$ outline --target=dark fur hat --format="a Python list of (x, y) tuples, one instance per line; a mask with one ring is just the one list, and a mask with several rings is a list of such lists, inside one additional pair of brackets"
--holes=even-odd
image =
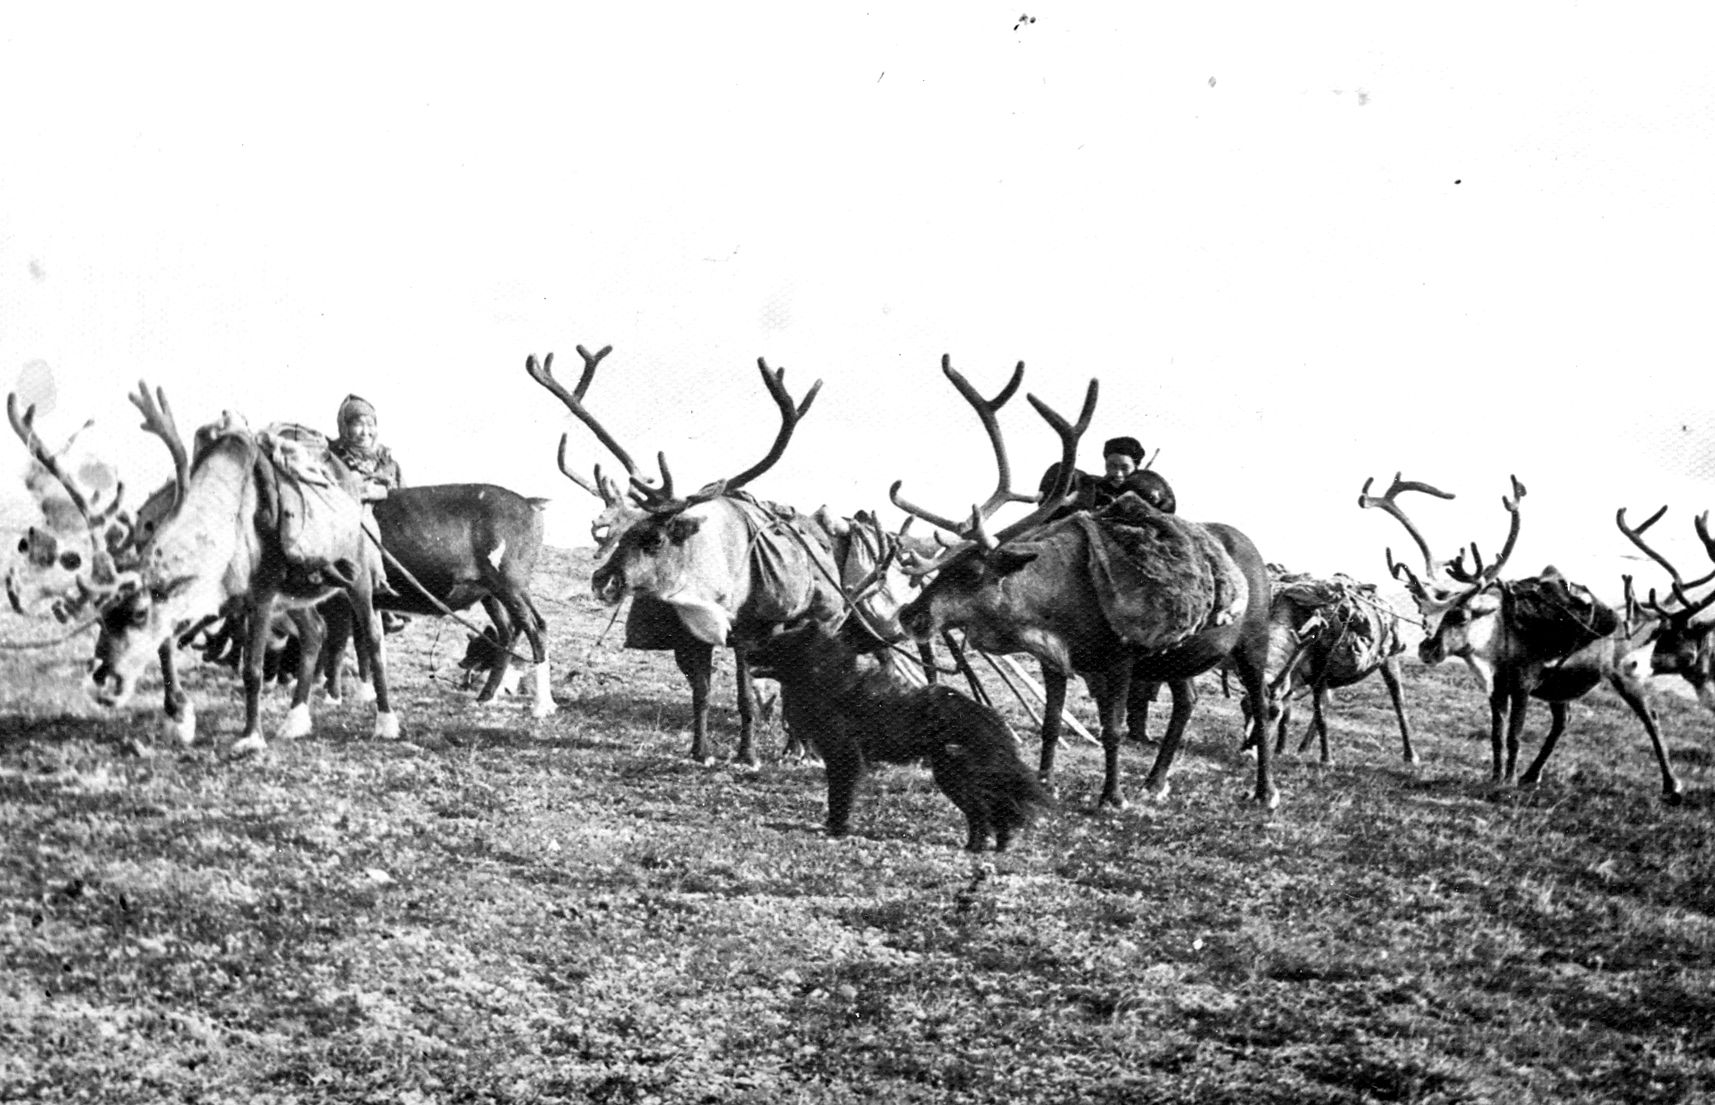
[(1137, 439), (1129, 436), (1120, 436), (1108, 440), (1104, 443), (1102, 453), (1103, 457), (1117, 453), (1129, 457), (1135, 462), (1141, 464), (1145, 455), (1143, 447)]

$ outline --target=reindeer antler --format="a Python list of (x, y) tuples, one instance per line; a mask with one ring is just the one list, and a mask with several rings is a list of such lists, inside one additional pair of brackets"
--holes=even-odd
[[(1630, 541), (1666, 571), (1671, 578), (1670, 591), (1682, 606), (1677, 610), (1669, 610), (1659, 602), (1654, 588), (1650, 588), (1646, 607), (1664, 619), (1685, 621), (1715, 602), (1715, 590), (1696, 602), (1689, 598), (1689, 590), (1715, 580), (1715, 571), (1689, 583), (1668, 559), (1644, 540), (1643, 534), (1666, 514), (1668, 507), (1664, 505), (1636, 528), (1626, 525), (1626, 507), (1619, 508), (1616, 513), (1616, 525)], [(1695, 519), (1694, 527), (1710, 558), (1715, 561), (1715, 541), (1711, 540), (1707, 526), (1708, 513), (1704, 512)], [(1635, 602), (1630, 593), (1631, 577), (1626, 577), (1629, 602)]]
[(773, 444), (764, 458), (744, 471), (717, 484), (724, 491), (730, 492), (741, 488), (770, 469), (783, 454), (799, 420), (808, 412), (823, 382), (819, 379), (812, 385), (801, 402), (795, 404), (784, 384), (784, 368), (770, 370), (764, 358), (759, 357), (757, 363), (764, 383), (780, 410), (781, 424)]
[[(1397, 499), (1402, 492), (1415, 491), (1448, 500), (1454, 499), (1455, 495), (1440, 490), (1427, 483), (1403, 480), (1397, 471), (1391, 485), (1381, 497), (1373, 496), (1369, 493), (1375, 478), (1366, 479), (1357, 502), (1362, 509), (1377, 508), (1389, 514), (1402, 524), (1422, 552), (1426, 574), (1434, 575), (1443, 569), (1444, 563), (1435, 557), (1422, 533), (1399, 505)], [(1411, 577), (1410, 569), (1401, 563), (1395, 563), (1389, 547), (1387, 554), (1389, 568), (1395, 579), (1399, 579), (1401, 570)]]
[(61, 484), (73, 506), (93, 532), (97, 524), (90, 512), (87, 500), (65, 472), (56, 456), (48, 450), (34, 428), (35, 404), (28, 405), (20, 415), (17, 393), (8, 393), (7, 411), (10, 424), (33, 458)]
[(189, 458), (163, 389), (157, 388), (152, 396), (146, 381), (138, 380), (138, 393), (127, 396), (144, 417), (141, 428), (161, 438), (166, 445), (174, 463), (176, 502), (183, 502), (188, 491), (189, 479)]
[[(932, 561), (919, 560), (905, 569), (912, 575), (923, 575), (935, 569), (954, 553), (975, 544), (991, 549), (1041, 523), (1063, 505), (1073, 477), (1078, 442), (1090, 423), (1099, 392), (1099, 382), (1091, 379), (1077, 424), (1071, 424), (1034, 394), (1026, 398), (1061, 438), (1062, 456), (1054, 485), (1042, 496), (1020, 494), (1010, 489), (1011, 470), (1003, 437), (995, 413), (1018, 389), (1025, 365), (1019, 361), (1008, 384), (992, 399), (985, 400), (968, 381), (951, 366), (949, 357), (943, 356), (942, 371), (977, 414), (993, 448), (998, 472), (996, 488), (982, 504), (973, 504), (968, 520), (960, 523), (909, 502), (900, 495), (901, 479), (890, 487), (890, 499), (897, 507), (942, 529), (959, 535), (962, 541), (946, 546), (946, 551)], [(1009, 502), (1037, 502), (1037, 509), (992, 536), (987, 530), (987, 521), (996, 509)]]
[[(576, 349), (585, 364), (575, 389), (568, 391), (552, 374), (553, 354), (549, 352), (540, 363), (533, 354), (526, 357), (526, 373), (561, 401), (622, 464), (637, 495), (644, 502), (651, 505), (665, 504), (673, 500), (672, 480), (663, 454), (658, 455), (662, 477), (659, 486), (645, 480), (629, 454), (584, 405), (582, 401), (600, 362), (613, 350), (611, 344), (592, 354), (580, 344)], [(581, 486), (604, 498), (599, 468), (597, 472), (597, 484), (594, 488), (569, 472), (564, 461), (566, 438), (562, 435), (560, 469)]]
[(1471, 570), (1464, 567), (1464, 549), (1446, 569), (1450, 577), (1461, 583), (1482, 586), (1495, 580), (1511, 554), (1518, 538), (1521, 526), (1519, 503), (1526, 493), (1525, 487), (1515, 476), (1511, 476), (1512, 497), (1503, 496), (1502, 504), (1511, 516), (1509, 533), (1504, 546), (1496, 561), (1485, 569), (1477, 544), (1474, 540), (1469, 546), (1474, 566)]

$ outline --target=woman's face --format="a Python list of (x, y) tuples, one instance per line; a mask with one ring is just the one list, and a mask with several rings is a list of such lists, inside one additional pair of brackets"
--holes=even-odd
[(366, 450), (374, 447), (378, 439), (377, 419), (373, 415), (359, 414), (348, 418), (343, 429), (345, 439), (360, 449)]

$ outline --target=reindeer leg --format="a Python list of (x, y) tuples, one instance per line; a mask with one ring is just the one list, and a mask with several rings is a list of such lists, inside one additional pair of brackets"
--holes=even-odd
[[(333, 596), (322, 605), (325, 631), (322, 653), (318, 667), (323, 678), (328, 702), (337, 704), (341, 698), (340, 680), (345, 650), (352, 634), (352, 619), (349, 606), (341, 596)], [(367, 659), (359, 652), (360, 667), (367, 668)]]
[(938, 675), (935, 657), (932, 645), (926, 641), (918, 641), (917, 646), (918, 655), (922, 665), (926, 684), (936, 684)]
[(162, 730), (164, 737), (187, 747), (195, 743), (196, 723), (194, 706), (180, 684), (177, 676), (174, 642), (170, 636), (160, 647), (158, 655), (162, 673), (164, 697), (164, 712)]
[(1663, 800), (1670, 805), (1679, 805), (1682, 800), (1681, 785), (1672, 770), (1668, 754), (1661, 737), (1657, 716), (1638, 683), (1617, 672), (1609, 676), (1610, 683), (1616, 692), (1633, 710), (1641, 720), (1651, 740), (1662, 776)]
[(1327, 689), (1324, 684), (1318, 683), (1312, 686), (1312, 715), (1311, 724), (1306, 735), (1307, 742), (1311, 731), (1315, 732), (1319, 740), (1320, 761), (1321, 765), (1330, 765), (1332, 760), (1328, 737), (1328, 730), (1326, 716), (1326, 701)]
[(700, 641), (692, 640), (674, 647), (675, 662), (690, 684), (692, 700), (692, 744), (690, 754), (692, 759), (704, 764), (711, 763), (708, 738), (709, 703), (713, 664), (713, 646)]
[[(1521, 686), (1514, 689), (1510, 706), (1510, 714), (1507, 728), (1506, 781), (1511, 782), (1516, 778), (1518, 754), (1529, 709), (1528, 692)], [(1552, 747), (1554, 741), (1545, 739), (1541, 756), (1546, 760), (1546, 754)]]
[(740, 724), (740, 735), (737, 761), (748, 768), (758, 766), (759, 761), (754, 748), (754, 732), (757, 703), (754, 683), (750, 670), (747, 650), (741, 647), (734, 647), (736, 693)]
[(325, 621), (314, 609), (292, 611), (290, 616), (299, 634), (300, 653), (297, 676), (287, 720), (279, 733), (280, 739), (293, 739), (308, 736), (312, 729), (309, 700), (321, 659), (325, 634)]
[[(1090, 682), (1093, 690), (1098, 690), (1097, 699), (1101, 722), (1101, 739), (1104, 755), (1104, 787), (1097, 801), (1097, 808), (1123, 809), (1127, 806), (1120, 787), (1120, 756), (1123, 738), (1122, 733), (1133, 676), (1134, 659), (1127, 657)], [(1176, 694), (1174, 717), (1178, 716)]]
[(827, 810), (826, 831), (830, 837), (843, 837), (851, 831), (849, 824), (857, 788), (864, 772), (864, 763), (860, 745), (854, 734), (844, 730), (842, 726), (834, 726), (834, 732), (817, 733), (816, 747), (824, 762), (827, 788)]
[(1044, 785), (1050, 785), (1054, 769), (1068, 685), (1068, 675), (1044, 665), (1042, 670), (1044, 690), (1044, 708), (1040, 742), (1039, 779)]
[[(1561, 701), (1550, 701), (1548, 705), (1550, 710), (1551, 723), (1538, 754), (1523, 775), (1519, 777), (1517, 784), (1521, 789), (1533, 788), (1538, 785), (1545, 766), (1565, 729), (1569, 710), (1568, 703)], [(1511, 765), (1509, 761), (1509, 775)]]
[(1411, 742), (1411, 730), (1403, 702), (1400, 678), (1396, 658), (1389, 658), (1380, 666), (1380, 673), (1391, 699), (1401, 731), (1404, 763), (1414, 765), (1421, 762)]
[(552, 696), (547, 644), (543, 632), (545, 623), (527, 592), (520, 589), (515, 593), (519, 616), (516, 622), (530, 644), (534, 666), (534, 681), (535, 699), (532, 708), (532, 716), (539, 718), (550, 716), (558, 710)]
[[(1280, 698), (1275, 747), (1275, 752), (1278, 756), (1284, 752), (1292, 714), (1291, 686), (1289, 682), (1284, 688)], [(1307, 746), (1307, 742), (1300, 744), (1297, 750), (1301, 755)], [(1252, 721), (1248, 712), (1244, 718), (1247, 729)]]
[[(1195, 695), (1190, 680), (1176, 680), (1169, 683), (1172, 700), (1170, 718), (1154, 763), (1144, 785), (1149, 797), (1156, 800), (1165, 799), (1170, 792), (1169, 774), (1189, 721), (1195, 701)], [(1266, 739), (1260, 728), (1254, 730), (1260, 743)], [(1247, 684), (1247, 693), (1256, 694), (1256, 690)]]
[(247, 606), (246, 635), (241, 656), (242, 681), (245, 695), (246, 720), (242, 735), (229, 750), (234, 757), (261, 752), (267, 747), (260, 731), (260, 709), (266, 648), (269, 638), (273, 604), (272, 595), (253, 595)]
[(387, 674), (385, 634), (380, 613), (375, 609), (370, 581), (366, 573), (360, 573), (357, 583), (348, 594), (353, 614), (353, 627), (360, 655), (368, 655), (376, 708), (374, 736), (381, 739), (398, 739), (400, 734), (399, 718), (391, 711)]
[(1156, 697), (1161, 685), (1159, 681), (1141, 680), (1134, 676), (1126, 700), (1127, 740), (1140, 744), (1148, 744), (1147, 727), (1150, 706)]
[(476, 699), (477, 703), (490, 703), (500, 690), (511, 668), (511, 648), (516, 635), (515, 627), (521, 620), (513, 610), (492, 595), (484, 597), (481, 601), (496, 631), (496, 659), (488, 674), (486, 682)]
[(1504, 731), (1508, 723), (1510, 695), (1506, 687), (1497, 680), (1490, 692), (1491, 724), (1490, 731), (1492, 760), (1491, 783), (1497, 786), (1501, 784), (1505, 776), (1503, 767)]

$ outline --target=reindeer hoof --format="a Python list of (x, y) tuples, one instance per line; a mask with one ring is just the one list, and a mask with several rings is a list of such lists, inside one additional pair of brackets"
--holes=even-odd
[(533, 717), (539, 719), (554, 715), (558, 710), (557, 704), (550, 699), (546, 699), (535, 703), (531, 711)]
[(1129, 804), (1123, 797), (1117, 794), (1103, 795), (1098, 801), (1095, 808), (1095, 812), (1099, 813), (1109, 810), (1117, 812), (1127, 809)]
[(377, 739), (396, 740), (400, 738), (400, 727), (398, 716), (390, 711), (383, 712), (377, 711), (374, 735)]
[(265, 740), (258, 734), (250, 734), (241, 738), (230, 747), (229, 754), (234, 759), (256, 755), (266, 750), (267, 746)]
[(364, 704), (369, 704), (376, 701), (376, 693), (373, 684), (368, 682), (360, 682), (354, 696), (358, 702)]
[(196, 719), (194, 707), (187, 701), (182, 708), (182, 716), (176, 720), (170, 717), (163, 717), (162, 734), (168, 740), (176, 740), (181, 746), (189, 747), (195, 743), (196, 735)]
[(308, 705), (302, 704), (290, 708), (284, 724), (278, 734), (278, 739), (298, 739), (309, 735), (312, 730), (312, 721)]
[(1678, 806), (1682, 804), (1684, 800), (1683, 795), (1677, 787), (1670, 790), (1664, 790), (1663, 799), (1664, 803), (1670, 806)]
[(1265, 811), (1272, 811), (1278, 808), (1279, 802), (1279, 795), (1277, 789), (1270, 787), (1266, 793), (1254, 795), (1252, 800)]

